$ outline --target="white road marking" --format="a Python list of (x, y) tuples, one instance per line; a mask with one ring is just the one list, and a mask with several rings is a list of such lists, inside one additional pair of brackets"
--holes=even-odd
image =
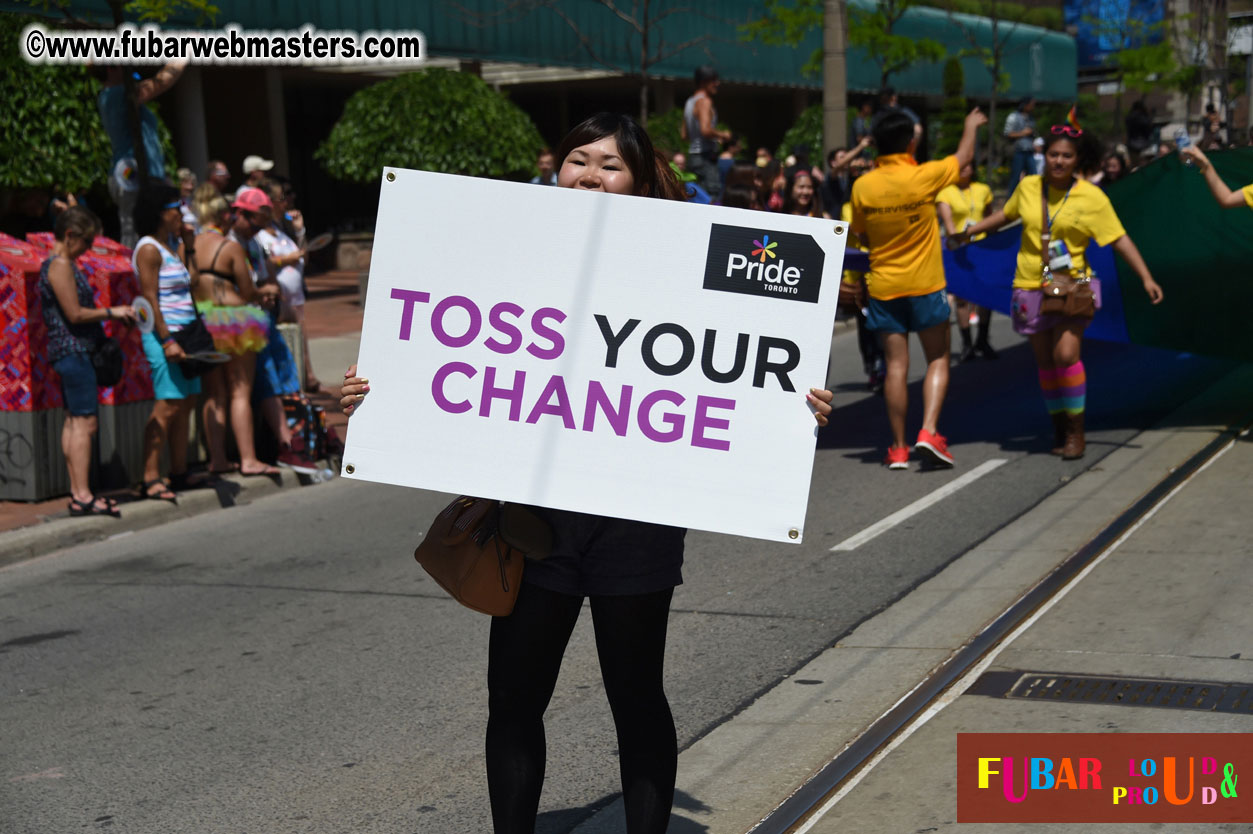
[(871, 540), (895, 526), (924, 510), (985, 475), (1007, 463), (1007, 459), (990, 459), (931, 493), (899, 510), (851, 537), (832, 547), (830, 551), (850, 551)]
[(1153, 506), (1122, 535), (1063, 586), (1035, 612), (1010, 633), (981, 660), (973, 666), (926, 710), (917, 716), (849, 779), (800, 827), (796, 829), (795, 834), (806, 834), (849, 793), (884, 759), (918, 730), (947, 706), (957, 700), (995, 661), (1003, 651), (1050, 610), (1099, 565), (1133, 535), (1176, 495), (1234, 446), (1234, 440), (1217, 453)]

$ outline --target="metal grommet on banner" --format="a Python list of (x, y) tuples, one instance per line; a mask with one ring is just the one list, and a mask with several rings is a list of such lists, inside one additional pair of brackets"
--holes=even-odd
[(350, 475), (355, 473), (355, 466), (352, 464), (347, 464), (345, 467), (345, 472)]
[(794, 540), (798, 539), (800, 535), (800, 531), (796, 528), (792, 528), (788, 531), (788, 535), (790, 539)]
[(395, 176), (394, 172), (388, 172), (386, 176), (387, 181), (391, 182), (395, 181)]
[(835, 226), (835, 234), (838, 235), (842, 235), (844, 232), (844, 227), (839, 226)]

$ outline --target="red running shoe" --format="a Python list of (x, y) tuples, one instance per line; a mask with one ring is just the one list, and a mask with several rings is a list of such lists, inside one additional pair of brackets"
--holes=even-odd
[(908, 468), (909, 454), (909, 449), (906, 447), (890, 447), (886, 457), (884, 463), (889, 469), (896, 470), (903, 470)]
[(954, 458), (948, 450), (946, 439), (938, 433), (931, 433), (920, 429), (914, 449), (927, 461), (934, 465), (947, 468), (954, 467)]

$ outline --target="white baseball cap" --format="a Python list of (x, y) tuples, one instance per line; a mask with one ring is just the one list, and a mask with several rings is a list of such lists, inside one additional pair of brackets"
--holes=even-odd
[(249, 155), (244, 160), (242, 164), (242, 170), (245, 175), (252, 173), (254, 171), (268, 171), (274, 167), (274, 162), (257, 155)]

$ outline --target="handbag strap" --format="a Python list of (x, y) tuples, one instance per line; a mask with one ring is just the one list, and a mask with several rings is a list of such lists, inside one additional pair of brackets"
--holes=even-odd
[(1048, 192), (1048, 184), (1047, 177), (1041, 175), (1042, 197), (1041, 249), (1042, 272), (1043, 280), (1046, 284), (1050, 274), (1048, 253), (1051, 242), (1051, 225), (1049, 221)]

